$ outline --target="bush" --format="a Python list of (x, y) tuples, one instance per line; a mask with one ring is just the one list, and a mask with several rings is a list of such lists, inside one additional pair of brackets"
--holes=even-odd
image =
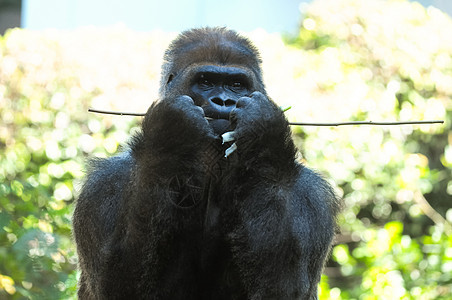
[(450, 130), (452, 85), (452, 41), (446, 37), (452, 30), (452, 22), (450, 18), (434, 8), (425, 9), (419, 4), (406, 1), (325, 1), (316, 1), (307, 8), (299, 36), (290, 42), (302, 50), (307, 62), (299, 72), (302, 82), (311, 77), (308, 102), (321, 103), (324, 120), (350, 119), (359, 120), (402, 120), (445, 119), (447, 124), (439, 126), (419, 126), (339, 128), (305, 128), (297, 134), (302, 138), (305, 157), (309, 163), (327, 172), (337, 183), (346, 205), (341, 220), (340, 244), (334, 248), (332, 259), (326, 269), (329, 279), (323, 282), (321, 296), (325, 299), (449, 299), (452, 291), (452, 212), (450, 205), (452, 191), (451, 156), (452, 135)]
[(9, 31), (0, 41), (0, 112), (2, 121), (0, 127), (0, 298), (8, 297), (15, 299), (26, 297), (49, 299), (65, 299), (74, 297), (76, 290), (76, 255), (71, 233), (71, 217), (74, 199), (81, 183), (84, 161), (89, 156), (106, 156), (116, 152), (119, 145), (125, 142), (137, 120), (132, 118), (115, 118), (90, 114), (86, 111), (90, 103), (114, 109), (134, 109), (137, 103), (147, 106), (153, 100), (146, 95), (157, 90), (160, 59), (153, 52), (160, 56), (167, 41), (153, 43), (162, 39), (157, 33), (150, 36), (142, 36), (123, 29), (91, 30), (86, 29), (74, 32), (34, 32), (22, 30)]

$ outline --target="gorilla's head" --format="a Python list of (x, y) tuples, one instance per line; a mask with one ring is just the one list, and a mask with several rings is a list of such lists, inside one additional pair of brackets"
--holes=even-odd
[(205, 115), (216, 133), (223, 133), (229, 125), (229, 114), (236, 105), (237, 100), (241, 97), (250, 95), (254, 91), (265, 93), (265, 88), (262, 80), (261, 61), (258, 51), (249, 40), (239, 35), (234, 31), (223, 28), (202, 28), (183, 32), (173, 41), (165, 53), (160, 90), (160, 99), (182, 95), (189, 95), (197, 105), (203, 108)]

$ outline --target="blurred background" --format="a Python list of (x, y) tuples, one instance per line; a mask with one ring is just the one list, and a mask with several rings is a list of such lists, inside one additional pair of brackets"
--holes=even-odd
[(442, 119), (446, 124), (415, 126), (292, 127), (294, 138), (300, 151), (300, 159), (332, 181), (346, 205), (340, 219), (341, 232), (325, 270), (320, 287), (320, 299), (452, 299), (452, 135), (451, 131), (452, 99), (452, 1), (363, 0), (265, 1), (163, 1), (0, 0), (0, 190), (0, 299), (76, 299), (77, 257), (71, 234), (71, 217), (74, 203), (84, 175), (84, 163), (89, 156), (107, 157), (117, 153), (139, 126), (140, 118), (89, 114), (87, 108), (143, 112), (156, 99), (163, 52), (177, 32), (194, 26), (221, 25), (238, 30), (251, 39), (261, 51), (266, 85), (271, 97), (282, 106), (293, 106), (285, 115), (293, 122), (327, 122), (357, 120), (380, 121)]

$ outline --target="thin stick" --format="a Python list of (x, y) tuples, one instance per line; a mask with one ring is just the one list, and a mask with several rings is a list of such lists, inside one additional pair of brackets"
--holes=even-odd
[[(293, 122), (289, 122), (289, 125), (296, 126), (330, 126), (330, 127), (334, 126), (355, 125), (404, 125), (427, 124), (442, 124), (445, 122), (442, 120), (428, 120), (424, 121), (412, 121), (390, 122), (385, 122), (363, 121), (351, 121), (347, 122), (325, 123), (313, 123)], [(145, 113), (122, 112), (101, 110), (90, 108), (88, 110), (89, 112), (105, 114), (117, 115), (124, 116), (145, 116)]]
[(445, 122), (442, 120), (424, 120), (422, 121), (407, 121), (389, 122), (385, 122), (363, 121), (351, 121), (347, 122), (327, 123), (309, 123), (291, 122), (288, 124), (295, 126), (333, 126), (356, 125), (402, 125), (425, 124), (435, 124), (439, 123), (441, 124)]
[(109, 111), (101, 110), (90, 108), (89, 107), (88, 112), (89, 112), (105, 114), (117, 115), (124, 116), (145, 116), (145, 113), (139, 113), (127, 112), (123, 112)]

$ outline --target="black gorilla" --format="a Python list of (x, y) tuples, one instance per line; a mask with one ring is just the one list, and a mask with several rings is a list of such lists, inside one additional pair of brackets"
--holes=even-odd
[(73, 219), (74, 231), (79, 257), (81, 273), (79, 299), (316, 299), (318, 282), (334, 236), (336, 215), (339, 209), (339, 202), (332, 189), (321, 177), (295, 160), (296, 153), (288, 123), (280, 109), (267, 96), (262, 80), (259, 55), (255, 47), (245, 38), (232, 31), (221, 28), (204, 28), (183, 32), (170, 46), (165, 54), (159, 100), (151, 106), (143, 120), (141, 132), (131, 139), (129, 150), (112, 158), (94, 161), (77, 203)]

